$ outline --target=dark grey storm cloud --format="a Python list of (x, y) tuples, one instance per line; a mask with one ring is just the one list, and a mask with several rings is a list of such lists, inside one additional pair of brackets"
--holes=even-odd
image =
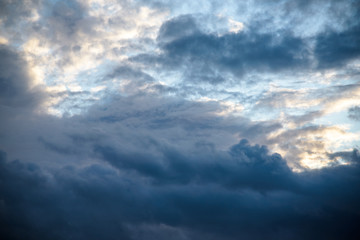
[(0, 106), (5, 107), (35, 107), (44, 97), (44, 93), (38, 88), (31, 88), (31, 78), (29, 73), (29, 69), (27, 64), (19, 53), (11, 49), (7, 46), (0, 44)]
[(360, 55), (360, 22), (357, 25), (346, 30), (341, 32), (336, 32), (330, 31), (319, 35), (316, 40), (315, 55), (319, 63), (319, 68), (340, 67), (349, 61), (358, 58)]
[[(358, 206), (360, 181), (359, 153), (354, 151), (351, 165), (328, 168), (296, 174), (290, 171), (281, 157), (277, 155), (268, 155), (266, 147), (250, 146), (245, 140), (223, 153), (209, 153), (205, 152), (196, 159), (188, 159), (180, 154), (166, 150), (162, 153), (165, 157), (162, 163), (155, 164), (151, 156), (128, 155), (103, 147), (96, 147), (95, 151), (101, 153), (102, 158), (111, 163), (115, 169), (103, 164), (94, 164), (83, 167), (69, 166), (48, 172), (35, 164), (7, 160), (5, 152), (1, 153), (0, 169), (1, 223), (1, 235), (7, 239), (35, 239), (141, 239), (139, 234), (145, 226), (152, 226), (152, 236), (156, 238), (165, 235), (162, 225), (174, 230), (171, 233), (175, 239), (196, 239), (200, 238), (223, 239), (355, 239), (358, 234), (357, 223), (360, 219), (360, 210)], [(213, 159), (206, 159), (211, 155)]]
[[(334, 1), (329, 5), (332, 6), (332, 14), (336, 17), (338, 22), (342, 25), (342, 30), (328, 28), (316, 35), (316, 42), (314, 51), (314, 55), (318, 62), (318, 67), (322, 69), (325, 68), (340, 68), (350, 61), (357, 59), (360, 55), (360, 14), (360, 2), (356, 0), (354, 1)], [(350, 6), (350, 8), (345, 16), (343, 6)]]
[[(272, 190), (281, 190), (291, 188), (294, 183), (290, 170), (280, 155), (275, 154), (270, 156), (265, 146), (250, 146), (246, 140), (242, 140), (239, 144), (235, 145), (226, 153), (203, 153), (203, 156), (188, 156), (184, 153), (179, 152), (175, 149), (166, 148), (161, 150), (160, 156), (143, 155), (135, 152), (129, 154), (120, 153), (110, 147), (96, 146), (94, 151), (100, 154), (103, 159), (115, 167), (121, 169), (127, 169), (149, 178), (155, 183), (160, 185), (175, 184), (187, 184), (192, 182), (204, 184), (219, 184), (231, 188), (249, 188), (261, 191)], [(258, 176), (255, 181), (252, 176)]]
[(234, 33), (230, 33), (220, 36), (210, 33), (205, 33), (198, 28), (194, 19), (191, 15), (181, 16), (164, 23), (159, 32), (158, 41), (163, 53), (161, 56), (138, 56), (133, 60), (156, 61), (171, 69), (182, 69), (185, 73), (185, 77), (191, 81), (200, 81), (214, 83), (218, 83), (225, 80), (218, 71), (227, 70), (238, 76), (250, 71), (268, 71), (273, 72), (301, 67), (308, 65), (308, 51), (306, 42), (302, 39), (294, 36), (288, 31), (270, 34), (271, 33), (259, 33), (254, 28), (244, 32)]
[[(270, 154), (265, 146), (250, 145), (245, 139), (226, 150), (220, 151), (209, 139), (210, 133), (219, 129), (232, 133), (249, 131), (248, 135), (262, 134), (279, 126), (252, 124), (241, 118), (231, 120), (210, 114), (221, 107), (216, 103), (196, 103), (179, 99), (141, 95), (134, 97), (113, 97), (108, 103), (92, 107), (85, 115), (68, 118), (54, 118), (19, 113), (2, 128), (2, 133), (25, 134), (17, 138), (18, 150), (24, 151), (33, 138), (44, 148), (35, 147), (34, 151), (18, 160), (6, 156), (5, 152), (1, 152), (0, 167), (0, 233), (3, 239), (63, 239), (129, 239), (133, 240), (150, 239), (199, 239), (328, 239), (355, 239), (360, 213), (357, 203), (360, 197), (356, 190), (360, 187), (359, 170), (359, 154), (356, 150), (352, 153), (338, 153), (352, 164), (297, 174), (291, 171), (282, 157), (277, 154)], [(33, 137), (26, 136), (28, 129)], [(37, 117), (37, 121), (25, 121)], [(22, 140), (24, 135), (30, 139)], [(243, 126), (238, 127), (241, 119)]]
[[(259, 70), (267, 69), (272, 71), (281, 70), (291, 67), (306, 64), (307, 60), (303, 56), (306, 52), (306, 47), (302, 39), (295, 37), (290, 34), (285, 32), (282, 36), (277, 37), (273, 34), (263, 34), (249, 31), (249, 32), (232, 33), (221, 36), (210, 34), (201, 33), (179, 38), (169, 43), (164, 44), (163, 48), (167, 58), (175, 64), (188, 60), (196, 63), (206, 61), (203, 63), (222, 67), (236, 73), (241, 74), (245, 71), (254, 69)], [(164, 28), (170, 27), (165, 24)]]

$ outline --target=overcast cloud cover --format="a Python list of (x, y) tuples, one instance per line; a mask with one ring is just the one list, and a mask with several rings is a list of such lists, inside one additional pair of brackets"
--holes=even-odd
[(360, 47), (360, 2), (355, 0), (207, 1), (79, 0), (75, 1), (45, 0), (2, 0), (0, 4), (0, 239), (13, 240), (27, 239), (76, 240), (81, 239), (151, 240), (314, 239), (358, 239), (360, 218)]

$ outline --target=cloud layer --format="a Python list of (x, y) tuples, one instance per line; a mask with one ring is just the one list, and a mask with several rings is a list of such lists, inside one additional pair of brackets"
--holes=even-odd
[(355, 151), (350, 155), (352, 166), (341, 166), (298, 174), (292, 173), (279, 155), (268, 155), (265, 147), (251, 146), (245, 141), (241, 141), (227, 152), (211, 154), (216, 159), (202, 159), (210, 154), (205, 152), (196, 159), (190, 159), (178, 154), (163, 152), (166, 156), (161, 159), (126, 154), (102, 147), (94, 149), (115, 168), (102, 164), (92, 164), (85, 167), (69, 166), (45, 173), (38, 165), (6, 160), (5, 152), (1, 154), (1, 195), (2, 201), (1, 234), (7, 239), (22, 239), (25, 234), (30, 239), (96, 239), (100, 238), (113, 239), (164, 239), (168, 238), (177, 239), (207, 238), (214, 239), (235, 239), (239, 237), (246, 239), (317, 239), (321, 238), (334, 239), (356, 239), (359, 214), (358, 202), (360, 197), (355, 189), (360, 186), (359, 171), (359, 152)]
[(228, 1), (180, 1), (97, 0), (57, 1), (36, 1), (3, 1), (0, 6), (0, 239), (121, 239), (138, 240), (161, 239), (189, 240), (197, 239), (357, 239), (359, 222), (360, 154), (358, 149), (360, 136), (359, 1)]

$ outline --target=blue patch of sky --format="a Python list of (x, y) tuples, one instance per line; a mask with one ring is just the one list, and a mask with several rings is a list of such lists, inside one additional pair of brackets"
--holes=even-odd
[[(81, 91), (77, 94), (72, 94), (71, 90), (67, 88), (69, 95), (60, 101), (54, 108), (62, 114), (70, 116), (80, 114), (85, 111), (96, 102), (100, 99), (104, 98), (108, 90), (106, 89), (112, 89), (113, 85), (112, 81), (106, 81), (106, 75), (115, 67), (117, 63), (106, 59), (103, 63), (93, 69), (82, 71), (76, 75), (75, 79), (74, 79), (69, 83), (76, 83), (81, 87)], [(91, 91), (95, 88), (100, 86), (105, 86), (104, 90), (96, 91)], [(57, 76), (53, 76), (54, 78)]]

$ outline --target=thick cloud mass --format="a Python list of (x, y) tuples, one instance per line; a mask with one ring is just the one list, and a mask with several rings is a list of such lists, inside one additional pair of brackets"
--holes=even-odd
[(198, 239), (221, 240), (280, 240), (358, 239), (360, 235), (360, 153), (356, 147), (359, 143), (360, 97), (359, 1), (327, 1), (323, 0), (301, 1), (203, 1), (81, 0), (67, 1), (41, 0), (15, 1), (5, 0), (0, 3), (0, 240), (36, 239), (53, 240), (194, 240)]
[(229, 71), (238, 76), (251, 71), (268, 71), (273, 72), (301, 67), (308, 65), (308, 52), (306, 43), (300, 38), (293, 36), (291, 32), (267, 33), (259, 33), (254, 29), (250, 29), (246, 32), (230, 33), (221, 36), (211, 33), (207, 33), (203, 32), (197, 27), (196, 22), (191, 16), (185, 15), (164, 23), (160, 29), (159, 34), (158, 41), (163, 52), (161, 56), (141, 56), (134, 58), (134, 60), (145, 61), (156, 61), (171, 69), (178, 69), (182, 66), (187, 69), (185, 71), (186, 78), (194, 81), (200, 81), (209, 82), (215, 84), (224, 81), (222, 77), (217, 75), (216, 69)]
[[(276, 155), (269, 156), (265, 147), (251, 146), (245, 141), (241, 141), (227, 152), (211, 154), (218, 156), (213, 159), (202, 159), (207, 153), (197, 156), (201, 159), (189, 159), (164, 152), (168, 157), (161, 162), (148, 156), (138, 156), (115, 153), (109, 149), (96, 147), (94, 151), (101, 152), (103, 158), (111, 163), (118, 171), (106, 165), (92, 164), (85, 167), (76, 167), (68, 166), (54, 171), (46, 172), (37, 165), (7, 160), (5, 152), (1, 152), (1, 234), (7, 239), (23, 239), (24, 234), (29, 239), (139, 239), (139, 231), (151, 231), (155, 238), (194, 239), (195, 237), (221, 239), (263, 239), (356, 239), (358, 232), (357, 223), (360, 219), (360, 210), (358, 206), (360, 195), (354, 190), (360, 187), (359, 152), (354, 152), (351, 157), (354, 164), (296, 174), (290, 171), (281, 157)], [(170, 232), (162, 231), (164, 226), (168, 227)]]
[(325, 33), (317, 37), (315, 52), (316, 57), (319, 61), (319, 67), (323, 68), (330, 67), (339, 67), (343, 66), (347, 62), (357, 58), (360, 54), (360, 48), (359, 44), (360, 38), (360, 24), (359, 24), (349, 29), (339, 33), (337, 32), (333, 32)]
[(40, 89), (35, 88), (31, 88), (30, 83), (31, 85), (30, 78), (27, 64), (18, 53), (10, 49), (6, 46), (0, 44), (0, 105), (3, 107), (35, 107), (41, 100), (44, 96), (44, 93), (40, 91)]
[[(282, 189), (292, 184), (292, 180), (290, 176), (290, 170), (281, 156), (277, 155), (268, 156), (268, 150), (264, 147), (254, 146), (250, 147), (245, 139), (238, 144), (233, 146), (228, 154), (218, 154), (214, 153), (211, 155), (207, 153), (203, 156), (187, 157), (180, 153), (170, 149), (165, 149), (162, 153), (161, 161), (155, 157), (133, 153), (128, 155), (118, 153), (113, 149), (106, 147), (96, 147), (95, 151), (101, 154), (104, 160), (108, 161), (112, 165), (120, 169), (127, 169), (132, 170), (139, 174), (150, 178), (154, 183), (161, 184), (186, 184), (196, 182), (207, 184), (220, 184), (229, 188), (252, 188), (257, 190), (278, 189)], [(258, 180), (252, 180), (256, 174)]]

